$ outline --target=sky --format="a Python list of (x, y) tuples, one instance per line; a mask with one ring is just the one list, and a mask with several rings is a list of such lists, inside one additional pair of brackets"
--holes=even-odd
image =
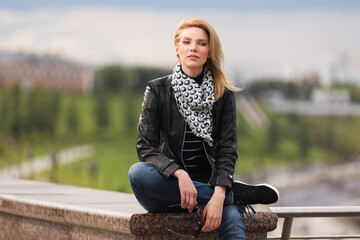
[(182, 0), (180, 5), (178, 1), (170, 0), (98, 0), (65, 0), (59, 1), (37, 0), (28, 1), (26, 0), (2, 0), (1, 5), (5, 8), (9, 9), (24, 10), (46, 8), (62, 8), (85, 7), (109, 7), (132, 8), (146, 8), (167, 10), (172, 9), (183, 9), (187, 10), (191, 9), (202, 10), (206, 9), (207, 10), (211, 9), (215, 10), (234, 9), (247, 11), (270, 10), (288, 10), (319, 9), (350, 10), (359, 9), (360, 5), (359, 0), (269, 0), (224, 0), (220, 2), (219, 0)]
[(40, 54), (51, 54), (97, 66), (112, 63), (119, 63), (131, 65), (139, 65), (158, 66), (172, 68), (177, 62), (173, 44), (173, 36), (177, 25), (182, 19), (195, 16), (207, 20), (215, 29), (220, 37), (225, 57), (225, 68), (228, 72), (236, 74), (281, 74), (286, 77), (292, 74), (323, 70), (337, 63), (343, 55), (350, 52), (360, 54), (360, 1), (354, 0), (240, 0), (224, 1), (182, 0), (180, 6), (178, 1), (168, 0), (135, 0), (131, 1), (91, 0), (83, 1), (75, 0), (51, 1), (35, 0), (31, 1), (19, 0), (6, 0), (0, 2), (0, 51), (19, 51)]

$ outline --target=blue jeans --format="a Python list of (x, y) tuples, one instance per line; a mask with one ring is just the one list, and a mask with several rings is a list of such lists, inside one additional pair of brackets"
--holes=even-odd
[[(129, 169), (129, 176), (130, 184), (137, 199), (142, 206), (149, 212), (174, 212), (187, 211), (180, 207), (181, 198), (178, 184), (178, 180), (174, 177), (167, 178), (163, 176), (152, 166), (144, 162), (138, 162)], [(234, 239), (245, 239), (246, 233), (246, 226), (244, 218), (243, 211), (238, 209), (237, 205), (230, 204), (233, 194), (230, 190), (226, 195), (224, 203), (222, 220), (220, 226), (217, 230), (221, 239), (227, 240)], [(197, 202), (201, 207), (205, 207), (207, 203), (212, 197), (214, 190), (207, 184), (199, 182), (193, 181), (194, 185), (197, 190)]]

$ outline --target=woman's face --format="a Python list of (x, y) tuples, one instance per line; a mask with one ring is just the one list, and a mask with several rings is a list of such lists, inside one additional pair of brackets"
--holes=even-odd
[(179, 43), (175, 47), (177, 56), (178, 56), (184, 72), (191, 77), (195, 77), (199, 75), (203, 70), (203, 66), (206, 62), (209, 55), (209, 38), (207, 34), (203, 29), (196, 27), (191, 27), (183, 30), (180, 35), (180, 39)]

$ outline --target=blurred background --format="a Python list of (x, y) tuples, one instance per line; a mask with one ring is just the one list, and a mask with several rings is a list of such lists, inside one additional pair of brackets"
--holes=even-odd
[[(268, 182), (279, 188), (282, 197), (277, 206), (315, 206), (360, 205), (360, 2), (355, 0), (331, 0), (213, 1), (185, 0), (180, 2), (160, 0), (146, 1), (77, 0), (51, 1), (4, 0), (0, 4), (0, 177), (17, 177), (131, 193), (127, 175), (128, 168), (138, 160), (135, 149), (137, 134), (136, 128), (146, 83), (152, 79), (170, 74), (177, 61), (173, 44), (173, 38), (177, 24), (184, 18), (197, 16), (206, 20), (215, 28), (221, 39), (225, 57), (224, 70), (234, 84), (244, 89), (237, 94), (238, 148), (238, 159), (235, 178), (253, 183)], [(357, 229), (356, 220), (346, 224)], [(301, 231), (311, 231), (309, 226), (302, 225)]]

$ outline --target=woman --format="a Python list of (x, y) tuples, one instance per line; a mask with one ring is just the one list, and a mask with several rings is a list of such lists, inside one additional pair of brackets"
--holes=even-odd
[(245, 239), (246, 227), (243, 214), (245, 205), (258, 203), (269, 204), (277, 201), (278, 193), (276, 189), (268, 185), (250, 185), (232, 180), (237, 156), (237, 142), (235, 88), (227, 81), (222, 69), (223, 56), (219, 39), (215, 31), (206, 21), (196, 18), (191, 18), (181, 22), (177, 29), (175, 36), (175, 49), (179, 62), (175, 67), (172, 75), (153, 80), (148, 83), (144, 96), (143, 108), (138, 127), (139, 137), (137, 143), (138, 156), (141, 162), (134, 164), (129, 171), (129, 177), (130, 183), (136, 197), (142, 206), (150, 212), (173, 212), (185, 209), (191, 213), (197, 204), (204, 209), (202, 216), (203, 226), (201, 231), (208, 232), (217, 229), (221, 239)]

